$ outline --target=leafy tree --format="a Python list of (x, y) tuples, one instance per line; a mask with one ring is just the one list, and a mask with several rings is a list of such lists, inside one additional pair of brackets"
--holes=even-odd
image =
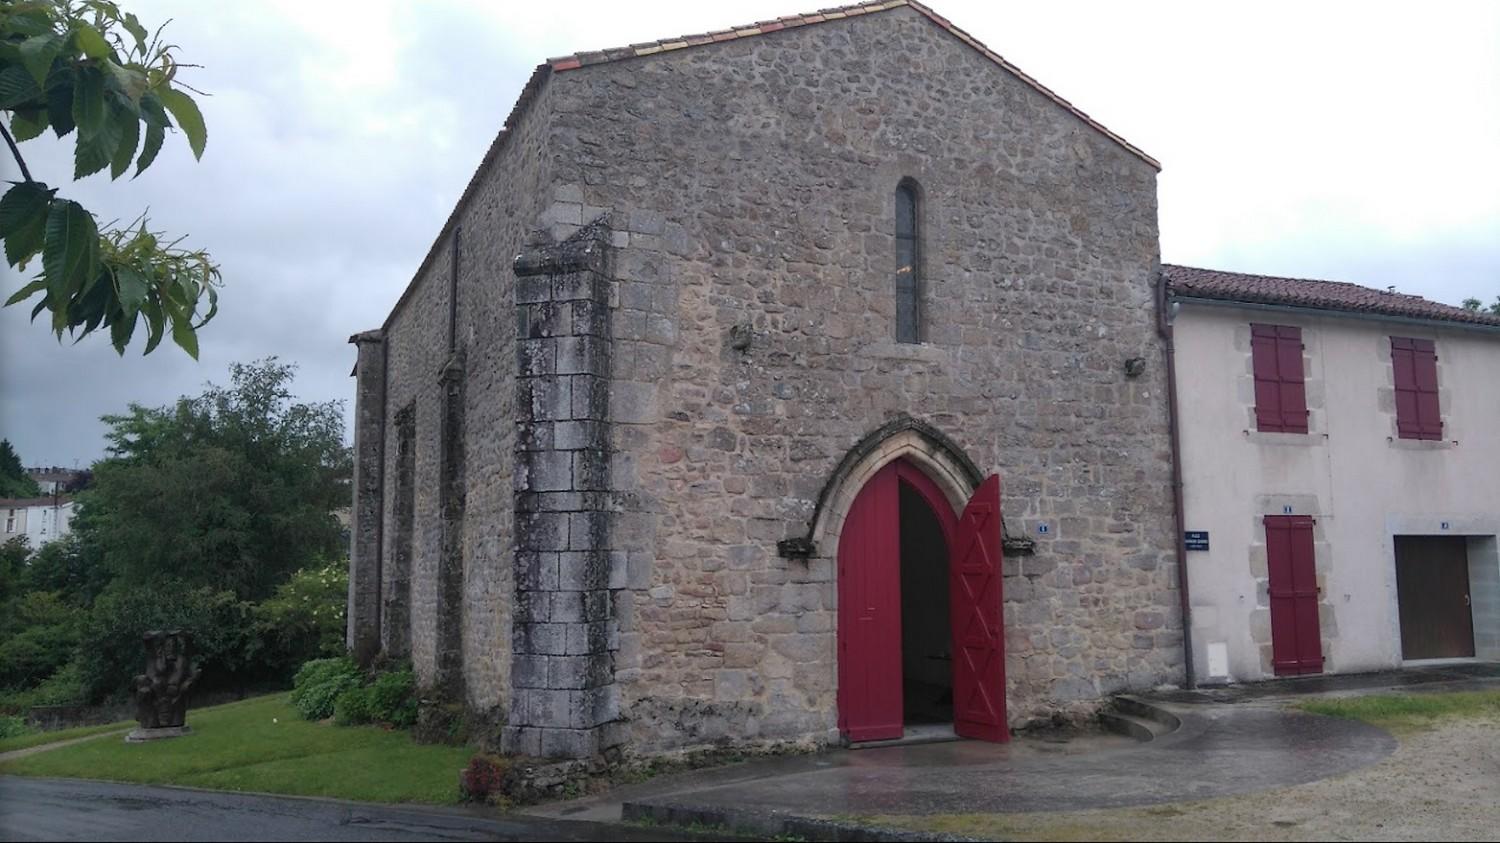
[(39, 486), (26, 472), (16, 452), (8, 440), (0, 440), (0, 498), (23, 498), (40, 496), (41, 492)]
[(79, 642), (80, 625), (84, 615), (83, 610), (69, 604), (59, 593), (33, 591), (6, 602), (4, 619), (0, 623), (0, 686), (10, 687), (32, 685), (50, 676), (74, 656)]
[(27, 562), (30, 554), (28, 540), (23, 536), (17, 536), (0, 545), (0, 606), (23, 590), (26, 584)]
[(233, 592), (206, 586), (194, 588), (138, 586), (117, 580), (97, 601), (84, 624), (77, 652), (84, 685), (93, 701), (124, 690), (144, 664), (143, 632), (154, 629), (182, 629), (191, 635), (196, 656), (212, 667), (207, 684), (222, 686), (246, 668), (246, 637), (250, 630), (247, 605), (237, 600)]
[[(28, 590), (60, 593), (71, 603), (83, 607), (91, 605), (96, 597), (110, 584), (110, 573), (98, 563), (98, 553), (88, 553), (77, 532), (68, 535), (45, 544), (29, 557), (24, 569), (23, 586)], [(79, 518), (73, 521), (74, 530), (78, 530)]]
[(228, 590), (242, 600), (262, 600), (298, 569), (341, 555), (340, 527), (332, 513), (348, 505), (351, 456), (344, 444), (341, 402), (297, 403), (288, 390), (296, 367), (270, 360), (232, 366), (230, 387), (211, 386), (199, 397), (181, 399), (176, 406), (151, 409), (132, 404), (128, 415), (106, 416), (109, 456), (94, 466), (94, 487), (81, 496), (77, 530), (85, 547), (97, 552), (108, 569), (134, 587), (166, 582)]
[(1495, 301), (1486, 308), (1479, 298), (1468, 298), (1463, 301), (1462, 308), (1475, 312), (1487, 312), (1491, 314), (1500, 315), (1500, 296), (1497, 296)]
[(202, 158), (207, 133), (199, 108), (178, 75), (177, 47), (108, 0), (24, 0), (0, 4), (0, 109), (8, 118), (10, 132), (0, 120), (0, 131), (23, 176), (0, 199), (0, 233), (8, 264), (22, 270), (40, 254), (41, 267), (34, 279), (8, 298), (6, 306), (40, 296), (31, 318), (49, 310), (52, 330), (60, 340), (65, 330), (78, 338), (108, 328), (113, 346), (122, 355), (140, 321), (147, 329), (146, 354), (154, 350), (166, 334), (196, 359), (198, 352), (197, 330), (215, 315), (220, 273), (205, 251), (179, 248), (180, 241), (150, 230), (144, 214), (125, 227), (101, 227), (92, 213), (77, 202), (60, 197), (56, 188), (34, 179), (18, 147), (51, 129), (58, 139), (74, 134), (75, 181), (107, 168), (116, 180), (134, 164), (137, 176), (155, 160), (169, 130), (181, 130), (196, 158)]

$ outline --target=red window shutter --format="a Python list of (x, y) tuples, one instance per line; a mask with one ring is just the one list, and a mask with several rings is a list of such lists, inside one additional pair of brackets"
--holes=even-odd
[(1257, 430), (1268, 432), (1308, 433), (1308, 420), (1300, 327), (1252, 324), (1252, 360), (1255, 388)]
[(1391, 337), (1392, 361), (1394, 375), (1398, 434), (1402, 439), (1438, 440), (1442, 438), (1443, 426), (1438, 396), (1435, 344), (1430, 340), (1399, 337)]

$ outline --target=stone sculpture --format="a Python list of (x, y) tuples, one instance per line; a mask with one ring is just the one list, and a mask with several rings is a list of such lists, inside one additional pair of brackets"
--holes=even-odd
[(180, 630), (153, 630), (144, 634), (143, 639), (147, 656), (145, 673), (135, 677), (132, 684), (139, 726), (127, 736), (126, 741), (135, 742), (180, 736), (191, 732), (185, 723), (188, 692), (199, 677), (200, 670), (192, 665), (192, 644), (190, 635)]

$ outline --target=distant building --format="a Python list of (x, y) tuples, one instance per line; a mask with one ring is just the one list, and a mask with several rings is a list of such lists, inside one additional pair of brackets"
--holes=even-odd
[(0, 543), (19, 537), (27, 538), (33, 551), (69, 533), (71, 521), (74, 514), (74, 503), (71, 498), (61, 495), (49, 495), (44, 497), (11, 499), (0, 498)]
[(77, 491), (87, 485), (91, 478), (91, 471), (51, 466), (53, 467), (33, 467), (26, 470), (28, 476), (36, 482), (44, 495), (64, 494)]

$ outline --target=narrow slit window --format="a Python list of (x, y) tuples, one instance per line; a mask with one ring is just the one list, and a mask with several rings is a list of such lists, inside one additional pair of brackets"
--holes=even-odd
[(907, 179), (899, 184), (896, 193), (896, 243), (897, 261), (895, 276), (896, 314), (896, 340), (901, 343), (920, 343), (919, 217), (917, 187)]

